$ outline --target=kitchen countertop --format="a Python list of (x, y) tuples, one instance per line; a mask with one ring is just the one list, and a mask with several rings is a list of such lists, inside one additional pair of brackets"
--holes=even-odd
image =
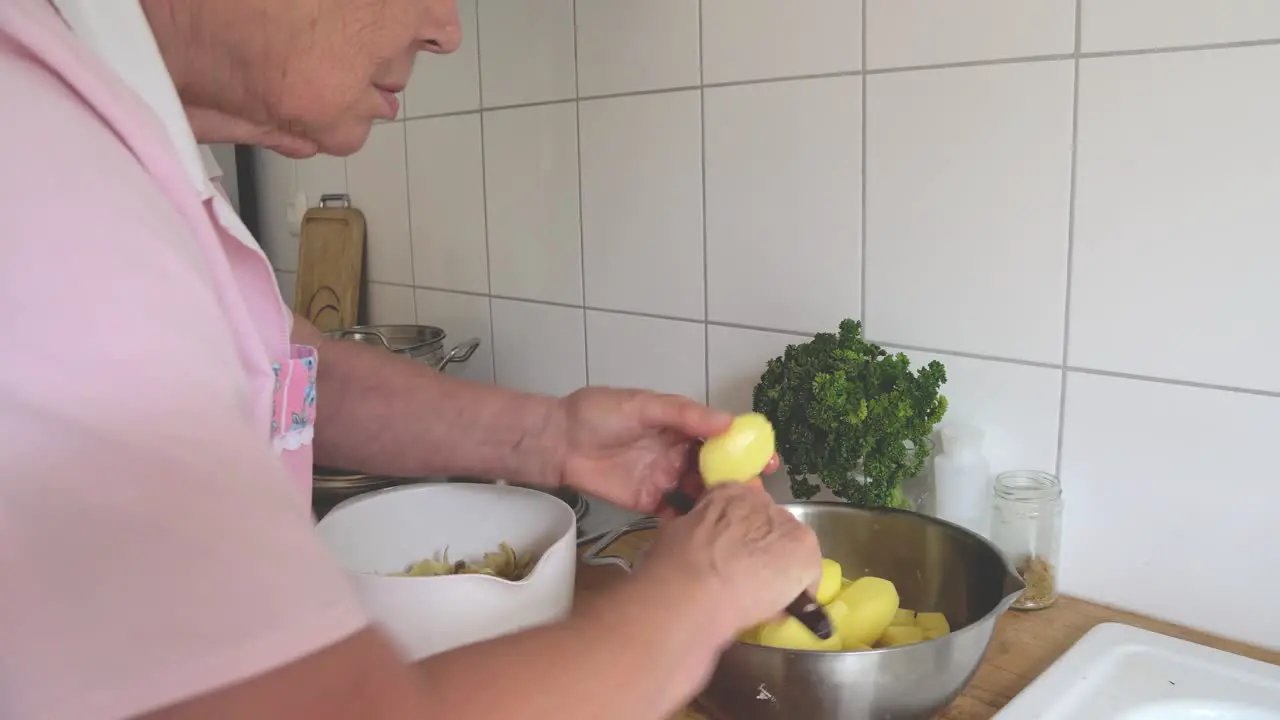
[[(1280, 666), (1280, 653), (1220, 638), (1173, 624), (1065, 596), (1052, 608), (1034, 612), (1008, 611), (999, 621), (991, 645), (973, 680), (958, 699), (939, 716), (939, 720), (988, 720), (1095, 625), (1106, 622), (1116, 622), (1131, 625), (1275, 664)], [(577, 575), (577, 593), (592, 593), (623, 575), (619, 568), (580, 565)], [(646, 531), (619, 539), (606, 554), (627, 557), (647, 542)], [(670, 720), (713, 720), (692, 707)]]

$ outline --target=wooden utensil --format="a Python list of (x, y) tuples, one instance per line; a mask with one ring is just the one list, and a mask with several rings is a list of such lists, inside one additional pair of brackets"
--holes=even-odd
[(358, 324), (366, 229), (365, 217), (358, 209), (351, 207), (348, 196), (327, 194), (321, 197), (320, 207), (307, 210), (302, 220), (298, 270), (293, 303), (294, 311), (306, 318), (322, 332), (352, 327)]

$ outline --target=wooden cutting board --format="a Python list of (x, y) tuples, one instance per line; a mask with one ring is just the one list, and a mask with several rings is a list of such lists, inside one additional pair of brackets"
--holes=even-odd
[(356, 326), (358, 320), (366, 231), (365, 218), (359, 210), (351, 206), (346, 195), (324, 195), (319, 207), (308, 210), (302, 219), (298, 269), (293, 306), (295, 312), (306, 318), (322, 332)]

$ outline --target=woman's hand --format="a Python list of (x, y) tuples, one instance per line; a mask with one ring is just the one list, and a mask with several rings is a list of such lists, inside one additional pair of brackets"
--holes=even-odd
[[(677, 487), (696, 499), (704, 492), (697, 471), (697, 451), (703, 439), (726, 431), (734, 418), (730, 413), (711, 409), (684, 396), (592, 386), (575, 392), (559, 401), (560, 424), (557, 444), (561, 483), (639, 512), (654, 513), (665, 511), (663, 496)], [(775, 471), (779, 462), (775, 455), (764, 473)]]
[(690, 514), (664, 522), (637, 571), (635, 580), (667, 588), (662, 596), (678, 598), (674, 602), (709, 608), (724, 642), (742, 630), (779, 614), (803, 590), (814, 587), (821, 576), (821, 553), (815, 532), (773, 501), (758, 482), (720, 485), (707, 492)]

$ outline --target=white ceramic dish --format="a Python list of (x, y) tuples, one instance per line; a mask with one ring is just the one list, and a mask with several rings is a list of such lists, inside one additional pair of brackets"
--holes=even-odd
[(995, 720), (1280, 720), (1280, 667), (1248, 658), (1122, 624), (1104, 623), (1090, 630), (1083, 638), (995, 716)]
[[(564, 619), (572, 608), (576, 562), (576, 525), (573, 509), (552, 495), (518, 487), (463, 483), (407, 485), (361, 495), (338, 505), (317, 524), (317, 531), (338, 562), (347, 570), (370, 617), (384, 629), (409, 659), (416, 660), (461, 646)], [(430, 557), (437, 558), (447, 546), (451, 560), (478, 559), (486, 552), (496, 551), (504, 540), (520, 553), (530, 552), (539, 557), (529, 576), (517, 583), (482, 575), (427, 577), (394, 577), (387, 574), (403, 571), (409, 564)]]

